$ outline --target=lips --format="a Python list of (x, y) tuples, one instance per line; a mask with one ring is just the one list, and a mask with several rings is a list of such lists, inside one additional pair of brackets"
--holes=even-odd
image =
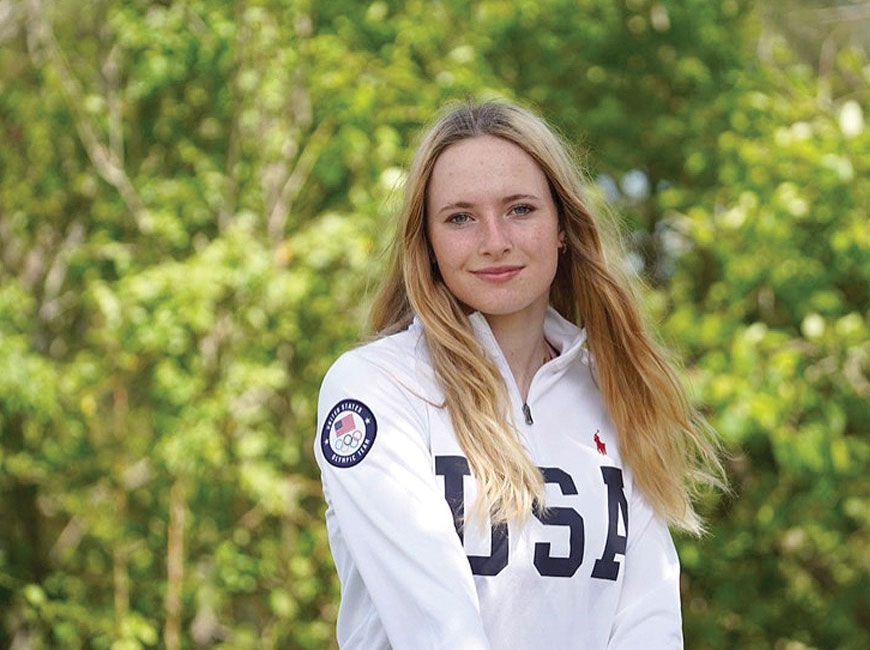
[(522, 266), (499, 266), (497, 267), (490, 267), (473, 271), (471, 272), (477, 277), (486, 281), (499, 283), (508, 281), (518, 275), (523, 268)]

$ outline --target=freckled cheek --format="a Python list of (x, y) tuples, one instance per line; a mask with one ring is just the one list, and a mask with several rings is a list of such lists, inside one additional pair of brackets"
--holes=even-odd
[(473, 257), (474, 251), (474, 247), (467, 237), (440, 237), (436, 234), (435, 237), (430, 237), (433, 252), (436, 261), (443, 272), (445, 269), (460, 268), (467, 266), (468, 261)]
[(451, 242), (440, 241), (437, 245), (433, 242), (433, 252), (435, 262), (442, 276), (449, 276), (466, 267), (469, 256), (462, 253), (461, 249), (455, 245), (451, 245)]

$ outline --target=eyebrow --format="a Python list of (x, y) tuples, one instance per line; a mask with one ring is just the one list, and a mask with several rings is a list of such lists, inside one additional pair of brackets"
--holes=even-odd
[[(444, 206), (438, 209), (435, 214), (437, 214), (454, 209), (469, 209), (475, 207), (474, 203), (463, 201), (459, 201)], [(540, 200), (538, 196), (531, 194), (514, 194), (502, 198), (501, 200), (502, 204), (507, 204), (519, 200), (531, 200), (538, 201)]]

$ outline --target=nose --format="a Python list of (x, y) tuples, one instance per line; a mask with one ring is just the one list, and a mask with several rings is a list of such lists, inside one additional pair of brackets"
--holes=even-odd
[(508, 252), (512, 247), (512, 240), (508, 225), (499, 217), (484, 218), (479, 245), (479, 253), (483, 255), (498, 256)]

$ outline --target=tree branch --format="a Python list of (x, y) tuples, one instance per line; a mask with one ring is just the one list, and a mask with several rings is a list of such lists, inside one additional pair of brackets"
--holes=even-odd
[(320, 123), (312, 134), (288, 176), (269, 211), (268, 223), (268, 231), (270, 238), (273, 242), (278, 242), (283, 234), (290, 211), (293, 202), (310, 176), (314, 166), (332, 134), (333, 128), (332, 122), (328, 120)]
[(15, 37), (19, 30), (21, 17), (23, 13), (19, 4), (10, 0), (0, 0), (0, 44), (1, 44)]
[(168, 533), (167, 544), (167, 583), (165, 601), (165, 608), (166, 612), (163, 638), (166, 650), (180, 650), (181, 642), (182, 595), (184, 571), (184, 531), (186, 515), (186, 490), (182, 478), (177, 478), (173, 484), (170, 492)]
[[(123, 152), (116, 141), (113, 149), (111, 141), (118, 139), (117, 128), (112, 129), (112, 97), (109, 98), (110, 112), (110, 130), (115, 131), (108, 146), (100, 141), (94, 128), (83, 108), (84, 102), (84, 93), (59, 47), (47, 18), (47, 13), (40, 0), (28, 0), (28, 17), (29, 35), (34, 46), (41, 46), (45, 53), (49, 63), (56, 71), (60, 81), (62, 93), (71, 112), (79, 138), (91, 162), (99, 175), (117, 190), (141, 232), (150, 231), (150, 221), (138, 194), (123, 166)], [(40, 62), (34, 61), (35, 66), (39, 67)]]

